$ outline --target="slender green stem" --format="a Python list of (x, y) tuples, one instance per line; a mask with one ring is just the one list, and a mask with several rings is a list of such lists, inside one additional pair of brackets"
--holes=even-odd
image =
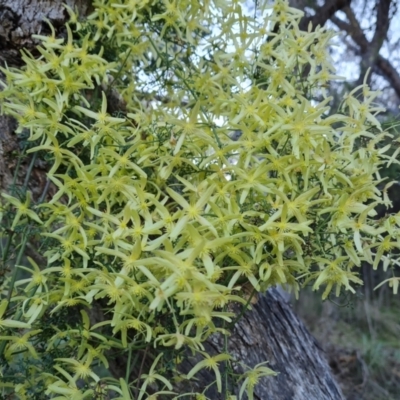
[[(120, 76), (122, 71), (122, 70), (127, 62), (128, 59), (132, 51), (130, 48), (126, 56), (118, 70), (116, 76), (108, 87), (107, 90), (107, 94), (109, 94), (114, 84)], [(134, 42), (137, 43), (137, 40)]]
[(39, 204), (43, 203), (49, 189), (50, 184), (50, 180), (48, 177), (46, 180), (46, 183), (43, 191), (40, 198), (39, 197), (38, 204)]
[(177, 320), (174, 308), (172, 307), (167, 298), (166, 301), (166, 302), (171, 312), (175, 327), (178, 332), (179, 328), (179, 324)]
[(23, 188), (26, 190), (27, 189), (29, 180), (34, 166), (34, 164), (36, 160), (38, 154), (39, 153), (35, 152), (32, 158), (27, 171), (25, 179), (23, 184)]
[[(205, 111), (203, 106), (200, 106), (200, 109), (203, 115), (207, 120), (212, 131), (219, 148), (222, 148), (222, 144), (219, 137), (216, 132), (214, 123), (211, 121), (208, 115)], [(187, 82), (185, 78), (180, 75), (181, 74), (176, 71), (175, 72), (176, 76), (181, 79), (187, 88), (191, 93), (195, 99), (197, 101), (198, 101), (198, 97), (197, 95), (190, 86)]]
[[(223, 378), (223, 392), (226, 400), (228, 399), (229, 392), (228, 373), (228, 366), (229, 360), (225, 360), (223, 364), (224, 364)], [(224, 348), (223, 350), (225, 354), (228, 354), (229, 349), (228, 346), (228, 336), (225, 332), (224, 337)], [(226, 322), (224, 319), (223, 324), (223, 328), (225, 329)], [(226, 311), (226, 307), (224, 307), (224, 311)]]
[(286, 140), (281, 150), (278, 152), (280, 156), (283, 156), (284, 154), (285, 149), (289, 141), (290, 135), (288, 134), (286, 134)]
[[(37, 157), (37, 153), (35, 153), (32, 158), (29, 166), (24, 180), (23, 187), (24, 191), (26, 191), (31, 174)], [(14, 233), (12, 230), (9, 235), (5, 250), (2, 255), (3, 265), (4, 265), (8, 256), (11, 246)], [(19, 169), (21, 164), (22, 156), (19, 156), (16, 168), (14, 175), (11, 191), (13, 194), (17, 178)], [(15, 264), (19, 264), (26, 246), (27, 242), (27, 234), (23, 239), (20, 251), (17, 259)], [(15, 281), (17, 272), (17, 268), (14, 268), (14, 270), (7, 299), (9, 302), (11, 295)], [(24, 152), (25, 151), (26, 147), (25, 145)]]
[(242, 317), (247, 310), (250, 303), (252, 299), (256, 292), (256, 290), (254, 287), (245, 305), (243, 306), (241, 311), (239, 315), (229, 324), (228, 329), (231, 330), (235, 325)]
[[(214, 124), (210, 119), (203, 106), (200, 106), (200, 109), (203, 115), (206, 119), (212, 131), (219, 148), (222, 148), (222, 144), (215, 130), (215, 128)], [(174, 70), (175, 74), (179, 79), (181, 79), (184, 84), (197, 102), (199, 100), (197, 95), (192, 88), (187, 82), (185, 78), (176, 70), (175, 71)], [(159, 50), (151, 38), (152, 37), (148, 37), (149, 40), (156, 52), (158, 56), (159, 57), (164, 60), (168, 62), (168, 60), (165, 60), (164, 56), (159, 52)]]
[[(16, 261), (14, 265), (14, 270), (11, 279), (9, 290), (7, 297), (7, 309), (9, 306), (9, 302), (11, 298), (15, 283), (18, 271), (17, 265), (20, 263), (25, 250), (26, 245), (28, 240), (28, 234), (27, 234), (23, 236), (21, 245)], [(2, 357), (6, 346), (7, 341), (3, 340), (0, 344), (0, 358)], [(20, 317), (20, 316), (19, 314), (16, 319), (17, 321)], [(6, 308), (4, 315), (6, 314), (7, 310)]]
[(149, 348), (148, 344), (145, 349), (143, 357), (139, 371), (138, 376), (137, 384), (135, 390), (135, 398), (138, 398), (140, 383), (142, 373), (147, 354)]
[(18, 268), (17, 267), (20, 263), (25, 251), (26, 245), (28, 241), (28, 234), (24, 234), (22, 238), (21, 246), (18, 253), (14, 266), (14, 270), (12, 275), (9, 289), (7, 297), (7, 301), (9, 302), (11, 298), (15, 283), (18, 272)]
[(128, 382), (129, 382), (129, 378), (131, 369), (131, 364), (132, 352), (132, 348), (130, 345), (128, 353), (128, 358), (126, 368), (125, 381)]

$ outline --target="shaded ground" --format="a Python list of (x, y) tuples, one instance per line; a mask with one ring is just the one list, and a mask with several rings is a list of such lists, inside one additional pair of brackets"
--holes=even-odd
[(301, 317), (326, 353), (326, 356), (347, 400), (400, 400), (400, 301), (399, 296), (393, 296), (376, 299), (372, 302), (365, 301), (361, 296), (335, 299), (322, 303), (319, 296), (310, 292), (304, 292), (298, 302), (294, 301), (294, 308)]

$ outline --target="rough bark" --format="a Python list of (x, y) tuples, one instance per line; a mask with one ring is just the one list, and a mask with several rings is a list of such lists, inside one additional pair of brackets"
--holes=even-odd
[[(244, 362), (250, 366), (268, 360), (270, 368), (278, 372), (278, 376), (262, 380), (255, 390), (255, 399), (288, 400), (314, 400), (330, 399), (339, 400), (343, 398), (324, 357), (313, 338), (293, 312), (291, 308), (274, 289), (259, 299), (258, 303), (238, 322), (232, 335), (229, 339), (229, 351), (239, 360)], [(0, 65), (6, 64), (13, 66), (20, 66), (20, 49), (26, 47), (34, 53), (35, 43), (32, 34), (45, 34), (49, 32), (48, 26), (43, 22), (47, 18), (61, 32), (67, 16), (61, 5), (64, 1), (73, 8), (78, 4), (84, 14), (89, 10), (88, 3), (77, 0), (30, 1), (26, 0), (0, 0)], [(0, 116), (0, 189), (5, 190), (11, 183), (16, 160), (15, 154), (21, 151), (21, 144), (15, 135), (16, 123), (11, 118)], [(35, 172), (29, 186), (36, 197), (41, 195), (46, 184), (46, 165), (37, 159), (34, 165)], [(110, 358), (110, 370), (116, 377), (125, 376), (126, 364), (127, 360), (123, 357)], [(215, 379), (207, 370), (198, 374), (196, 384), (201, 389)], [(207, 345), (211, 352), (218, 353), (222, 348), (222, 337), (212, 337)], [(92, 321), (102, 318), (101, 310), (93, 310)], [(196, 360), (188, 361), (182, 366), (187, 373)], [(213, 399), (223, 398), (210, 390), (209, 397)]]
[(12, 118), (5, 116), (0, 116), (0, 188), (4, 190), (6, 188), (12, 183), (12, 176), (10, 173), (10, 165), (11, 161), (10, 157), (13, 152), (18, 150), (18, 143), (12, 135), (16, 128), (16, 122)]
[[(277, 376), (263, 378), (255, 389), (254, 398), (258, 400), (315, 400), (344, 399), (334, 379), (323, 353), (313, 337), (293, 311), (290, 304), (286, 302), (276, 289), (271, 289), (259, 299), (250, 311), (246, 312), (236, 325), (232, 335), (229, 339), (228, 350), (236, 359), (245, 363), (251, 367), (268, 360), (268, 367), (277, 372)], [(204, 370), (197, 375), (198, 383), (198, 388), (203, 388), (216, 378), (211, 371)], [(210, 353), (218, 354), (223, 348), (223, 337), (214, 337), (207, 343)], [(225, 399), (214, 390), (208, 390), (207, 394), (210, 399)], [(196, 360), (185, 363), (185, 370), (194, 367)], [(234, 393), (238, 395), (238, 387), (234, 387)]]
[[(293, 311), (291, 306), (276, 289), (270, 289), (266, 294), (259, 297), (258, 301), (238, 322), (228, 340), (227, 351), (233, 356), (236, 361), (244, 363), (251, 367), (268, 360), (268, 367), (277, 372), (277, 376), (262, 378), (254, 391), (254, 400), (340, 400), (344, 398), (335, 380), (321, 348), (302, 322)], [(202, 391), (216, 379), (212, 370), (203, 369), (197, 374), (189, 387), (185, 381), (180, 385), (175, 385), (175, 390), (180, 394), (192, 391)], [(220, 335), (214, 335), (205, 343), (206, 351), (211, 355), (216, 355), (224, 352), (224, 338)], [(222, 395), (218, 393), (214, 385), (205, 393), (209, 399), (218, 400), (224, 400), (226, 391), (238, 395), (241, 382), (224, 387)], [(118, 357), (110, 360), (110, 368), (115, 377), (124, 377), (126, 369), (126, 358)], [(200, 359), (189, 355), (179, 368), (181, 373), (186, 373), (192, 369)], [(144, 350), (139, 359), (151, 358), (151, 348)], [(137, 377), (140, 366), (134, 368), (131, 375), (132, 380)], [(144, 360), (143, 371), (151, 364), (151, 360)], [(234, 368), (234, 373), (242, 373), (243, 369), (239, 367)], [(225, 367), (221, 363), (222, 373)]]
[(51, 33), (50, 29), (47, 22), (48, 20), (57, 30), (62, 29), (67, 19), (68, 15), (63, 5), (64, 3), (73, 9), (78, 11), (79, 15), (85, 15), (90, 11), (91, 5), (91, 0), (0, 0), (0, 65), (2, 66), (6, 63), (10, 66), (21, 65), (20, 49), (24, 48), (34, 52), (37, 41), (31, 37), (34, 34), (46, 35)]
[[(0, 67), (17, 67), (22, 65), (21, 56), (21, 50), (26, 49), (36, 55), (35, 49), (38, 43), (31, 35), (35, 34), (46, 35), (51, 33), (48, 21), (54, 26), (57, 35), (64, 35), (64, 25), (69, 15), (62, 4), (66, 4), (83, 16), (87, 15), (91, 9), (91, 0), (0, 0)], [(23, 146), (21, 139), (14, 134), (16, 123), (12, 118), (0, 115), (0, 189), (7, 189), (13, 181), (13, 177), (17, 160), (16, 156)], [(29, 184), (29, 189), (33, 192), (34, 198), (38, 198), (42, 194), (47, 182), (44, 162), (36, 159)], [(27, 166), (32, 158), (28, 156), (23, 162), (16, 185), (22, 184)], [(0, 80), (4, 79), (4, 75), (0, 71)]]

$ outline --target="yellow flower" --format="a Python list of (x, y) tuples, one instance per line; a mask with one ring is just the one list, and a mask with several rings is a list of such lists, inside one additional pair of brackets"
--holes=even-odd
[(222, 387), (222, 381), (220, 372), (218, 367), (218, 363), (222, 361), (227, 361), (231, 359), (231, 356), (228, 354), (224, 354), (224, 353), (213, 356), (211, 356), (207, 353), (203, 352), (199, 352), (204, 356), (204, 360), (197, 363), (187, 374), (187, 378), (190, 379), (199, 371), (204, 368), (213, 369), (216, 377), (216, 382), (219, 393), (221, 393)]
[(41, 224), (43, 223), (34, 211), (29, 208), (30, 207), (31, 199), (32, 195), (30, 191), (26, 191), (26, 199), (23, 204), (20, 200), (5, 193), (0, 194), (11, 204), (16, 208), (16, 214), (11, 225), (11, 229), (15, 229), (17, 225), (22, 217), (26, 216)]

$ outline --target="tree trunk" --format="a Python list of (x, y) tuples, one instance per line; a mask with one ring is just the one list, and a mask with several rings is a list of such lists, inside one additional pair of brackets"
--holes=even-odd
[[(255, 388), (255, 399), (286, 400), (305, 400), (344, 399), (333, 377), (329, 366), (315, 340), (279, 293), (274, 289), (269, 291), (238, 321), (228, 344), (229, 351), (237, 360), (252, 366), (265, 361), (269, 361), (269, 367), (279, 374), (275, 377), (263, 378)], [(63, 35), (63, 28), (67, 15), (61, 5), (65, 2), (71, 7), (79, 6), (80, 14), (85, 16), (90, 10), (90, 5), (80, 0), (29, 1), (25, 0), (0, 0), (0, 65), (21, 66), (20, 49), (26, 47), (35, 55), (35, 41), (31, 38), (32, 34), (45, 34), (51, 32), (44, 21), (46, 17), (56, 28), (59, 35)], [(20, 152), (21, 146), (15, 135), (16, 123), (10, 117), (0, 116), (0, 189), (5, 191), (12, 182), (13, 172), (15, 166), (15, 152)], [(35, 198), (41, 195), (46, 184), (46, 164), (40, 160), (34, 162), (34, 171), (30, 186)], [(110, 370), (117, 379), (125, 375), (127, 359), (123, 358), (114, 358), (110, 357)], [(212, 371), (202, 370), (196, 376), (193, 385), (202, 390), (215, 379)], [(223, 337), (212, 336), (206, 345), (212, 353), (219, 354), (223, 348)], [(189, 358), (181, 366), (187, 373), (197, 362)], [(221, 399), (225, 397), (209, 389), (207, 396), (212, 399)], [(94, 312), (92, 320), (101, 318), (102, 313)], [(237, 387), (229, 388), (233, 392), (239, 392)], [(188, 388), (176, 388), (186, 393)], [(25, 175), (22, 171), (20, 180)]]
[[(258, 299), (257, 303), (252, 306), (252, 310), (247, 311), (237, 323), (232, 334), (228, 339), (227, 350), (234, 359), (251, 367), (268, 360), (267, 366), (276, 372), (277, 376), (262, 378), (254, 391), (254, 400), (340, 400), (344, 398), (335, 380), (321, 348), (302, 322), (295, 314), (289, 302), (284, 299), (277, 289), (270, 289)], [(189, 388), (185, 380), (181, 385), (177, 384), (174, 389), (181, 394), (192, 391), (202, 391), (216, 379), (212, 370), (202, 369), (193, 379)], [(110, 370), (115, 378), (124, 377), (126, 372), (126, 357), (114, 357), (110, 354)], [(220, 335), (214, 335), (205, 344), (207, 353), (212, 356), (224, 352), (224, 337)], [(233, 386), (224, 387), (223, 393), (219, 394), (213, 384), (205, 393), (210, 400), (225, 400), (224, 393), (229, 392), (238, 395), (241, 382)], [(189, 372), (201, 359), (188, 355), (178, 369), (184, 374)], [(152, 363), (146, 356), (152, 350), (147, 348), (139, 358), (145, 361), (144, 370)], [(93, 316), (95, 322), (99, 322), (103, 317), (102, 311), (98, 309)], [(140, 369), (140, 365), (132, 371), (131, 380), (137, 378)], [(233, 372), (244, 373), (243, 369), (239, 367)]]
[[(229, 353), (237, 360), (242, 362), (251, 367), (268, 360), (268, 367), (279, 374), (261, 379), (254, 391), (254, 398), (258, 400), (337, 400), (344, 399), (321, 350), (316, 341), (293, 311), (291, 306), (280, 294), (277, 289), (270, 289), (265, 295), (261, 296), (251, 311), (246, 312), (236, 325), (228, 344)], [(197, 376), (199, 388), (203, 388), (213, 381), (215, 377), (212, 371), (202, 369)], [(218, 354), (224, 348), (223, 337), (211, 337), (208, 343), (208, 349), (210, 353)], [(218, 395), (215, 390), (207, 392), (209, 399), (224, 399), (225, 397)], [(187, 362), (184, 366), (188, 372), (196, 362)], [(237, 396), (239, 388), (230, 388)]]

